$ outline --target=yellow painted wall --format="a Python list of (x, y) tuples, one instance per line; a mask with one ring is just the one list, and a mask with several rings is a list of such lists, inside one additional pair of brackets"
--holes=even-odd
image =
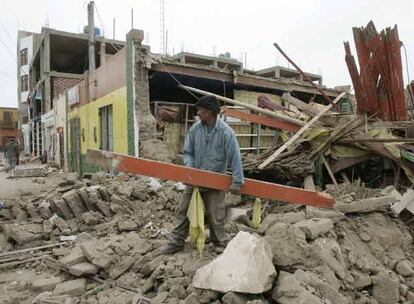
[[(126, 86), (125, 86), (110, 93), (96, 100), (78, 108), (69, 113), (69, 119), (78, 116), (80, 119), (81, 128), (80, 133), (84, 135), (84, 140), (81, 136), (81, 154), (86, 154), (87, 149), (100, 149), (100, 126), (99, 109), (105, 106), (112, 105), (113, 119), (113, 152), (128, 154), (127, 109)], [(94, 128), (96, 128), (96, 142), (94, 139)]]

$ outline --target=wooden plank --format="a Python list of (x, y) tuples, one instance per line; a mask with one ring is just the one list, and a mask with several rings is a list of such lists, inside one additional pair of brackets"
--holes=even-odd
[(331, 109), (343, 96), (347, 94), (346, 92), (343, 92), (330, 104), (323, 109), (319, 114), (314, 117), (304, 126), (296, 133), (286, 142), (278, 149), (267, 159), (261, 164), (257, 167), (262, 170), (263, 169), (271, 162), (279, 156), (284, 150), (298, 139), (300, 138), (300, 136), (314, 124), (318, 121), (320, 117), (321, 117)]
[[(293, 83), (287, 83), (282, 80), (263, 77), (242, 73), (235, 75), (231, 72), (216, 70), (204, 66), (185, 64), (163, 60), (151, 65), (151, 72), (164, 72), (176, 75), (184, 75), (192, 77), (202, 78), (228, 82), (244, 86), (248, 86), (251, 88), (266, 88), (274, 90), (303, 92), (311, 94), (319, 94), (319, 92), (306, 82), (301, 83), (297, 82)], [(323, 88), (324, 91), (328, 96), (335, 97), (341, 93), (339, 91), (331, 88)]]
[(333, 183), (336, 190), (339, 190), (338, 184), (336, 179), (329, 165), (324, 156), (322, 156), (322, 159), (325, 167)]
[(313, 81), (306, 73), (301, 70), (299, 66), (295, 64), (292, 59), (287, 56), (287, 55), (281, 48), (277, 43), (274, 43), (275, 48), (291, 63), (302, 76), (304, 79), (305, 80), (311, 84), (311, 86), (315, 88), (325, 99), (327, 101), (332, 105), (334, 105), (334, 104), (331, 98), (327, 96), (325, 92), (314, 83), (313, 82)]
[(340, 133), (348, 127), (351, 126), (350, 129), (356, 127), (352, 125), (355, 123), (353, 122), (358, 122), (359, 125), (360, 121), (359, 118), (356, 114), (352, 119), (347, 122), (343, 124), (339, 124), (331, 133), (329, 137), (323, 142), (319, 145), (317, 149), (313, 151), (310, 155), (310, 159), (314, 159), (315, 157), (319, 156), (319, 154), (324, 152), (328, 147), (330, 143), (334, 141), (339, 137)]
[(226, 116), (236, 118), (254, 123), (269, 127), (285, 130), (291, 132), (296, 132), (301, 128), (294, 124), (274, 118), (271, 118), (266, 116), (253, 114), (225, 107), (222, 107), (222, 114)]
[(187, 86), (182, 85), (178, 85), (179, 88), (193, 92), (198, 94), (205, 95), (215, 96), (218, 100), (238, 106), (244, 107), (244, 108), (252, 110), (265, 115), (285, 121), (286, 121), (299, 126), (303, 126), (305, 124), (301, 121), (290, 117), (289, 116), (281, 115), (272, 111), (265, 109), (260, 108), (260, 107), (249, 104), (243, 102), (228, 98), (202, 90)]
[[(220, 190), (227, 191), (232, 183), (232, 177), (228, 175), (167, 163), (119, 154), (106, 151), (94, 150), (89, 149), (87, 155), (87, 161), (91, 163), (110, 170), (115, 170), (123, 172), (144, 175), (164, 179), (179, 181), (186, 184)], [(241, 189), (242, 194), (248, 195), (295, 204), (303, 204), (317, 207), (332, 208), (334, 204), (334, 199), (329, 195), (322, 193), (261, 181), (250, 179), (245, 179), (245, 183)]]

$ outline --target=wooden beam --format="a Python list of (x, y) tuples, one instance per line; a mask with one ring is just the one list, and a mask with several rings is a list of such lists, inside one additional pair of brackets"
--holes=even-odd
[[(140, 158), (104, 151), (89, 149), (87, 153), (87, 161), (91, 163), (107, 169), (136, 174), (177, 181), (187, 184), (220, 190), (227, 191), (232, 183), (232, 177), (228, 175), (162, 162)], [(253, 196), (295, 204), (303, 204), (317, 207), (332, 208), (334, 204), (334, 199), (329, 195), (322, 193), (261, 181), (250, 179), (245, 179), (245, 183), (241, 189), (242, 194)]]
[(302, 121), (292, 118), (288, 116), (282, 115), (269, 110), (260, 108), (261, 107), (256, 106), (236, 100), (232, 99), (226, 97), (195, 88), (187, 86), (182, 85), (178, 85), (179, 88), (193, 92), (202, 95), (206, 95), (215, 96), (218, 100), (238, 106), (244, 107), (244, 108), (252, 110), (265, 115), (295, 124), (299, 126), (305, 125)]
[(51, 71), (50, 74), (51, 77), (64, 78), (84, 79), (86, 79), (86, 75), (84, 74), (65, 73), (63, 72)]
[(287, 141), (261, 164), (257, 168), (261, 170), (263, 169), (271, 162), (279, 156), (283, 151), (287, 149), (287, 147), (293, 143), (308, 129), (315, 123), (326, 113), (347, 93), (343, 92), (336, 99), (332, 101), (332, 103), (325, 107), (319, 114), (314, 117), (304, 126)]
[(332, 171), (328, 163), (323, 155), (322, 154), (322, 159), (325, 167), (333, 183), (336, 190), (338, 191), (339, 189), (338, 184), (333, 172)]
[[(154, 72), (162, 72), (171, 73), (177, 75), (184, 75), (192, 77), (205, 78), (209, 79), (229, 82), (237, 85), (271, 89), (273, 90), (286, 91), (294, 91), (312, 94), (319, 94), (319, 92), (306, 82), (300, 83), (299, 81), (290, 83), (286, 83), (279, 79), (275, 79), (257, 76), (244, 73), (238, 73), (236, 77), (232, 72), (228, 72), (217, 70), (213, 70), (209, 67), (199, 66), (174, 62), (168, 62), (164, 60), (163, 62), (152, 64), (150, 70)], [(328, 96), (336, 97), (341, 93), (337, 90), (324, 88), (324, 90)]]
[(226, 107), (222, 107), (222, 114), (226, 116), (236, 118), (254, 123), (269, 127), (285, 130), (291, 132), (296, 132), (301, 128), (294, 124), (274, 118), (271, 118), (266, 116), (248, 113), (246, 112), (240, 111)]

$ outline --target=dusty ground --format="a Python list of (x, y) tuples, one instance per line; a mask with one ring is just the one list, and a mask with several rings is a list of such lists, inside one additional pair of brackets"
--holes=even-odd
[[(271, 260), (279, 275), (272, 279), (270, 291), (259, 294), (252, 294), (212, 291), (195, 288), (191, 283), (198, 268), (218, 257), (211, 245), (207, 244), (201, 259), (190, 240), (186, 245), (184, 251), (173, 255), (162, 255), (160, 249), (166, 242), (182, 192), (174, 182), (156, 180), (144, 177), (121, 174), (114, 176), (103, 173), (95, 173), (90, 180), (73, 179), (73, 175), (55, 172), (44, 178), (7, 179), (5, 172), (0, 172), (0, 196), (6, 203), (6, 208), (0, 211), (0, 280), (0, 303), (27, 303), (136, 304), (139, 294), (150, 300), (141, 303), (192, 304), (223, 303), (267, 304), (272, 303), (290, 304), (303, 303), (328, 304), (365, 304), (414, 303), (414, 266), (411, 230), (403, 221), (390, 215), (389, 206), (361, 212), (330, 211), (271, 202), (264, 203), (264, 219), (259, 230), (252, 229), (246, 216), (226, 224), (227, 233), (233, 238), (239, 231), (246, 231), (267, 241), (271, 248)], [(328, 190), (344, 208), (363, 199), (385, 196), (381, 189), (366, 189), (359, 184), (351, 187), (341, 185), (341, 191)], [(14, 262), (25, 261), (12, 267), (3, 267), (6, 262), (3, 253), (59, 242), (60, 237), (76, 236), (80, 239), (52, 249), (35, 250), (20, 256), (10, 255)], [(59, 286), (79, 280), (84, 281), (78, 289), (65, 289), (64, 297), (59, 291)], [(58, 279), (53, 286), (46, 285), (40, 290), (32, 285), (44, 278)], [(26, 261), (35, 254), (47, 256), (35, 261)], [(248, 208), (251, 212), (251, 205), (245, 203), (236, 208)], [(43, 294), (43, 300), (33, 300)], [(95, 277), (103, 281), (96, 283)], [(237, 205), (237, 199), (231, 205)]]

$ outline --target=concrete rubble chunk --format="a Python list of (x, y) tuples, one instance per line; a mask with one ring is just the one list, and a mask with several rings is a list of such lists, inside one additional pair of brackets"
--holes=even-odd
[(329, 210), (321, 209), (310, 206), (306, 206), (306, 216), (308, 219), (317, 218), (327, 218), (331, 219), (334, 223), (336, 223), (346, 218), (344, 214), (341, 212), (334, 210)]
[(398, 215), (410, 204), (414, 203), (414, 190), (410, 189), (406, 189), (408, 190), (401, 196), (400, 194), (400, 198), (396, 197), (396, 201), (391, 207), (391, 211), (392, 211), (394, 215)]
[(81, 248), (79, 247), (81, 246), (76, 246), (74, 247), (73, 247), (70, 253), (66, 256), (60, 259), (60, 261), (65, 267), (69, 269), (71, 267), (75, 265), (83, 262), (86, 260)]
[(63, 199), (55, 199), (54, 198), (53, 203), (55, 207), (58, 211), (58, 214), (68, 220), (73, 218), (74, 217), (70, 209), (66, 203)]
[(15, 241), (20, 245), (26, 244), (41, 239), (43, 231), (43, 226), (39, 224), (28, 224), (24, 225), (10, 224), (2, 224), (2, 228), (5, 234), (6, 239), (10, 240), (10, 239)]
[(287, 212), (289, 213), (276, 214), (272, 213), (267, 215), (263, 220), (258, 231), (263, 234), (271, 227), (275, 224), (277, 223), (292, 224), (302, 221), (306, 220), (306, 216), (304, 212)]
[(307, 239), (314, 240), (320, 236), (325, 234), (332, 230), (333, 230), (333, 222), (331, 219), (323, 218), (321, 219), (315, 218), (304, 221), (300, 222), (299, 222), (293, 225), (299, 228), (303, 231), (305, 232), (306, 236)]
[(170, 289), (169, 293), (169, 297), (173, 298), (184, 299), (187, 295), (185, 288), (182, 286), (172, 286)]
[(128, 219), (124, 220), (122, 220), (117, 223), (118, 228), (120, 232), (127, 231), (133, 231), (138, 229), (138, 227), (137, 223), (132, 220)]
[(399, 262), (398, 262), (396, 266), (396, 272), (405, 277), (406, 277), (414, 275), (414, 271), (413, 266), (411, 262), (407, 260), (403, 260)]
[(96, 206), (97, 210), (101, 213), (106, 217), (111, 217), (112, 215), (111, 210), (110, 212), (110, 207), (109, 203), (101, 200), (99, 200), (96, 204)]
[(198, 299), (198, 297), (197, 293), (193, 292), (191, 294), (187, 296), (184, 300), (184, 304), (201, 304)]
[(96, 274), (98, 271), (97, 267), (94, 265), (90, 263), (86, 262), (82, 262), (82, 263), (77, 264), (70, 267), (69, 269), (69, 273), (79, 277), (82, 276), (87, 276)]
[(321, 304), (325, 303), (324, 301), (310, 292), (304, 287), (300, 283), (297, 279), (295, 275), (287, 272), (281, 271), (279, 274), (277, 282), (275, 287), (272, 292), (272, 298), (276, 303), (285, 304)]
[(109, 255), (105, 252), (102, 252), (97, 250), (98, 242), (96, 239), (91, 239), (80, 244), (80, 247), (87, 260), (99, 268), (106, 269), (110, 267), (115, 258), (115, 255)]
[(23, 209), (16, 205), (12, 207), (11, 211), (14, 216), (18, 222), (25, 221), (27, 221), (27, 214)]
[(83, 214), (82, 217), (84, 221), (87, 225), (95, 225), (100, 223), (103, 219), (103, 217), (101, 213), (94, 211), (90, 211)]
[(76, 218), (81, 219), (82, 219), (82, 215), (83, 213), (88, 211), (83, 203), (81, 198), (78, 193), (77, 190), (74, 189), (67, 192), (62, 196), (65, 201)]
[(168, 298), (168, 294), (170, 293), (167, 292), (162, 292), (158, 293), (156, 297), (152, 298), (150, 304), (160, 304), (164, 303), (164, 301)]
[(271, 246), (273, 254), (273, 264), (280, 266), (288, 266), (304, 264), (306, 262), (307, 252), (308, 251), (305, 233), (300, 228), (287, 224), (279, 223), (272, 226), (266, 233), (265, 238)]
[(384, 211), (392, 205), (396, 200), (395, 196), (387, 195), (388, 196), (377, 197), (366, 199), (364, 199), (348, 203), (344, 203), (336, 202), (335, 209), (346, 214), (349, 213), (367, 213), (377, 211)]
[(53, 276), (53, 277), (42, 279), (38, 279), (34, 280), (31, 284), (32, 289), (38, 291), (48, 291), (53, 290), (56, 286), (58, 284), (62, 282), (64, 278), (60, 277)]
[(344, 280), (350, 275), (343, 255), (340, 246), (336, 240), (328, 238), (319, 238), (315, 240), (309, 248), (309, 254), (317, 260), (318, 260), (319, 264), (326, 265), (341, 279)]
[(380, 304), (398, 303), (400, 298), (399, 289), (399, 285), (400, 283), (398, 277), (393, 273), (389, 271), (387, 272), (383, 271), (372, 277), (373, 288), (372, 293), (375, 300)]
[(298, 268), (295, 273), (296, 279), (300, 282), (302, 286), (310, 286), (317, 290), (324, 300), (328, 300), (332, 303), (339, 304), (348, 304), (348, 302), (339, 292), (339, 291), (326, 282), (322, 280), (315, 274), (310, 272), (306, 272)]
[(193, 284), (195, 288), (209, 289), (223, 292), (227, 292), (231, 291), (235, 292), (256, 294), (265, 292), (271, 289), (273, 280), (276, 274), (272, 261), (272, 254), (270, 246), (264, 239), (246, 232), (239, 232), (228, 244), (222, 255), (218, 257), (210, 263), (197, 270), (193, 280)]
[(112, 279), (116, 279), (120, 276), (125, 272), (135, 263), (136, 259), (130, 256), (126, 256), (128, 257), (122, 257), (120, 261), (112, 266), (109, 271), (109, 275)]
[(368, 274), (357, 272), (353, 272), (352, 274), (354, 278), (353, 286), (357, 289), (362, 289), (372, 284), (371, 278)]
[(86, 285), (86, 279), (82, 278), (78, 279), (64, 282), (57, 285), (56, 286), (53, 292), (53, 295), (64, 295), (77, 296), (81, 295), (85, 291)]
[(227, 292), (222, 298), (222, 300), (223, 304), (246, 304), (248, 300), (245, 296), (232, 292)]

